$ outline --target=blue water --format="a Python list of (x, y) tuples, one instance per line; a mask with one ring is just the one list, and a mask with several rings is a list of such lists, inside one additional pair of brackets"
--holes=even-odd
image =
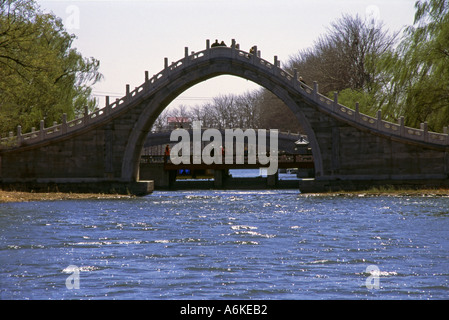
[[(56, 201), (0, 204), (0, 299), (268, 299), (449, 299), (449, 197), (329, 196), (300, 195), (296, 190), (246, 191), (211, 191), (156, 192), (143, 198), (103, 200)], [(76, 276), (79, 287), (70, 289), (65, 280)], [(374, 266), (377, 272), (369, 271)]]

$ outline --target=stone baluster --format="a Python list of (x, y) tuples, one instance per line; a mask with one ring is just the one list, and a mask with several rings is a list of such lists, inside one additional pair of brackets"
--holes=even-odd
[(183, 64), (184, 66), (189, 64), (190, 63), (189, 54), (189, 49), (190, 48), (186, 47), (183, 49), (185, 50), (184, 55), (184, 59)]
[(89, 123), (89, 113), (88, 106), (84, 106), (84, 111), (83, 124), (86, 125)]
[(236, 41), (237, 40), (233, 39), (231, 41), (231, 54), (232, 58), (235, 58), (237, 55), (237, 49), (236, 51), (237, 47)]
[[(131, 97), (129, 96), (130, 94), (130, 85), (128, 84), (126, 84), (126, 90), (125, 97), (125, 101), (129, 101)], [(117, 104), (118, 106), (118, 103)]]
[(299, 76), (298, 71), (295, 67), (293, 70), (293, 74), (292, 83), (295, 89), (299, 90), (302, 87), (300, 82), (299, 80)]
[(356, 122), (360, 122), (360, 117), (359, 102), (356, 102), (355, 107), (354, 119)]
[(405, 134), (405, 120), (404, 116), (401, 116), (399, 119), (400, 132), (400, 136), (404, 136)]
[(447, 126), (446, 125), (443, 129), (444, 134), (448, 135), (446, 137), (446, 144), (449, 145), (449, 127)]
[(333, 108), (333, 112), (337, 112), (338, 110), (338, 92), (335, 91), (334, 93)]
[(67, 132), (67, 115), (65, 112), (62, 117), (62, 127), (61, 125), (62, 130), (62, 134), (68, 133)]
[(21, 146), (23, 140), (22, 133), (22, 128), (19, 124), (17, 127), (17, 145), (20, 146)]
[(423, 132), (423, 139), (426, 143), (428, 140), (428, 126), (427, 122), (425, 122), (420, 124), (420, 128)]
[(313, 98), (316, 100), (314, 101), (318, 101), (318, 85), (317, 81), (314, 81), (313, 84)]
[(376, 127), (379, 131), (381, 129), (382, 119), (382, 113), (380, 109), (377, 112), (377, 120)]
[(149, 76), (149, 71), (145, 71), (145, 78), (144, 87), (144, 91), (148, 91), (150, 87)]
[(41, 120), (40, 123), (39, 138), (39, 139), (41, 142), (44, 138), (44, 133), (45, 127), (44, 129), (45, 125), (44, 120)]
[(164, 77), (168, 77), (168, 75), (170, 71), (169, 66), (169, 62), (167, 57), (165, 57), (164, 60), (164, 71), (163, 69), (162, 73)]
[(108, 114), (110, 113), (111, 108), (109, 98), (109, 96), (106, 96), (105, 101), (105, 113)]

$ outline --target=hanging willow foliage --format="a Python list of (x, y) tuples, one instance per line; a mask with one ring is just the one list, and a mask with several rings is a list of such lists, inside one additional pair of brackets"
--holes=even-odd
[(68, 114), (68, 119), (72, 119), (83, 110), (84, 106), (95, 107), (95, 102), (91, 97), (91, 85), (100, 80), (102, 76), (99, 72), (99, 61), (92, 58), (85, 58), (71, 46), (75, 37), (67, 33), (60, 19), (51, 14), (43, 14), (34, 0), (10, 0), (0, 2), (0, 135), (4, 136), (7, 132), (15, 130), (17, 125), (21, 125), (24, 132), (28, 131), (33, 127), (39, 127), (40, 120), (44, 119), (47, 127), (55, 121), (60, 122), (63, 113)]

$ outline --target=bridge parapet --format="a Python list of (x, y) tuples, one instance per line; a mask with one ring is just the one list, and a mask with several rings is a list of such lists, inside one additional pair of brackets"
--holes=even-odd
[[(421, 123), (420, 129), (408, 127), (404, 125), (404, 116), (399, 117), (398, 123), (393, 123), (388, 121), (382, 120), (381, 112), (379, 109), (375, 118), (359, 112), (359, 105), (357, 102), (354, 110), (338, 103), (338, 94), (335, 92), (334, 101), (320, 94), (315, 95), (314, 101), (318, 103), (326, 110), (336, 115), (341, 118), (363, 126), (369, 129), (388, 135), (393, 135), (401, 138), (445, 146), (445, 145), (449, 145), (448, 127), (444, 127), (444, 133), (429, 132), (427, 128), (427, 123)], [(318, 91), (317, 86), (319, 85), (315, 83), (314, 93)], [(312, 92), (306, 89), (310, 96)]]
[(18, 126), (16, 135), (10, 133), (8, 137), (0, 139), (0, 150), (9, 149), (36, 144), (76, 132), (89, 126), (96, 125), (111, 118), (116, 116), (124, 110), (137, 104), (153, 92), (160, 89), (167, 84), (171, 76), (201, 62), (216, 58), (230, 59), (252, 64), (257, 69), (263, 69), (265, 73), (270, 73), (287, 87), (301, 93), (302, 96), (316, 103), (322, 111), (350, 124), (368, 129), (377, 133), (421, 143), (443, 146), (449, 146), (448, 126), (444, 128), (444, 133), (429, 132), (426, 123), (421, 124), (420, 128), (412, 128), (404, 126), (404, 117), (400, 118), (398, 123), (393, 123), (382, 119), (380, 110), (375, 118), (359, 112), (358, 104), (352, 109), (338, 103), (338, 96), (336, 92), (333, 100), (323, 95), (318, 92), (318, 83), (314, 82), (313, 89), (300, 81), (297, 70), (292, 75), (280, 67), (280, 62), (275, 55), (273, 63), (263, 59), (255, 46), (253, 52), (242, 51), (233, 38), (231, 47), (211, 47), (208, 39), (205, 50), (189, 54), (189, 50), (186, 46), (184, 58), (170, 64), (167, 58), (164, 59), (164, 69), (150, 78), (146, 70), (145, 75), (145, 82), (131, 91), (130, 86), (126, 84), (126, 92), (124, 96), (110, 103), (108, 95), (104, 107), (91, 113), (86, 108), (83, 116), (71, 121), (66, 121), (66, 115), (63, 115), (61, 124), (55, 124), (48, 128), (44, 128), (44, 124), (41, 120), (39, 131), (33, 130), (29, 133), (23, 134), (20, 126)]

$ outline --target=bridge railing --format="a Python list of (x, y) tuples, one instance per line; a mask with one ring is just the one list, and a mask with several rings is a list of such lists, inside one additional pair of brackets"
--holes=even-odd
[[(313, 155), (309, 155), (293, 154), (285, 153), (278, 156), (278, 163), (293, 163), (291, 164), (300, 163), (313, 163)], [(140, 159), (140, 164), (158, 164), (166, 162), (171, 163), (164, 155), (142, 155)], [(223, 156), (222, 161), (224, 165), (226, 159), (228, 163), (232, 159), (232, 164), (236, 164), (238, 157), (234, 155), (231, 157)], [(249, 159), (253, 157), (246, 155), (243, 158), (243, 164), (249, 164)], [(190, 154), (190, 164), (194, 163), (194, 156)], [(260, 163), (259, 162), (259, 155), (255, 158), (256, 160), (256, 164)], [(200, 159), (199, 155), (198, 157), (199, 161)], [(178, 165), (182, 167), (182, 164)]]
[(0, 139), (0, 150), (34, 144), (70, 133), (92, 124), (97, 123), (115, 114), (126, 107), (132, 107), (136, 102), (167, 84), (171, 76), (183, 70), (189, 66), (214, 57), (230, 58), (252, 64), (284, 82), (288, 86), (318, 104), (322, 110), (337, 117), (387, 135), (392, 135), (411, 140), (441, 145), (449, 145), (448, 127), (444, 127), (444, 133), (429, 132), (426, 123), (421, 124), (419, 129), (404, 126), (404, 117), (400, 118), (397, 124), (382, 120), (380, 110), (375, 118), (359, 112), (358, 103), (353, 110), (338, 103), (338, 97), (336, 93), (333, 100), (318, 92), (318, 85), (315, 81), (313, 88), (301, 82), (295, 69), (292, 75), (280, 67), (280, 62), (276, 55), (272, 63), (261, 58), (257, 47), (252, 47), (255, 51), (251, 53), (241, 50), (233, 38), (231, 47), (222, 47), (212, 48), (208, 39), (205, 50), (189, 54), (188, 47), (185, 48), (185, 54), (183, 58), (170, 64), (167, 58), (164, 59), (164, 69), (150, 78), (147, 70), (145, 74), (145, 82), (131, 91), (130, 86), (126, 84), (126, 92), (124, 96), (110, 103), (108, 95), (104, 107), (91, 113), (86, 108), (83, 116), (68, 122), (65, 115), (63, 115), (61, 124), (57, 124), (45, 129), (41, 120), (39, 131), (33, 130), (29, 133), (23, 134), (20, 126), (17, 127), (17, 136), (11, 132), (7, 137)]
[[(299, 132), (283, 131), (278, 131), (279, 136), (280, 135), (293, 136), (300, 138), (299, 137), (303, 134)], [(154, 135), (171, 133), (174, 129), (163, 128), (163, 129), (155, 131), (152, 131), (150, 134)], [(224, 128), (219, 128), (217, 129), (223, 132), (228, 129), (230, 130), (241, 129), (242, 131), (251, 130), (256, 130), (259, 128), (246, 128), (242, 127), (236, 128), (226, 127), (222, 127)], [(201, 130), (204, 131), (210, 129), (216, 129), (218, 128), (205, 127), (201, 127)], [(190, 131), (194, 130), (191, 128), (183, 128)]]
[(366, 127), (374, 131), (378, 131), (388, 135), (393, 135), (404, 138), (418, 141), (441, 145), (449, 145), (448, 127), (444, 127), (444, 133), (437, 133), (428, 131), (427, 123), (421, 123), (419, 129), (405, 126), (403, 116), (399, 118), (398, 123), (389, 122), (382, 119), (382, 115), (380, 109), (377, 113), (377, 117), (373, 117), (359, 112), (359, 105), (356, 103), (355, 109), (351, 109), (338, 103), (338, 96), (336, 93), (333, 100), (332, 100), (320, 94), (314, 99), (325, 109), (335, 114), (340, 117), (351, 121)]

